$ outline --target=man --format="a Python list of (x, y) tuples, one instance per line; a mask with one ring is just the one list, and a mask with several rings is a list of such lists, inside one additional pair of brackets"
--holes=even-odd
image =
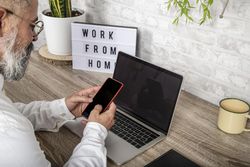
[[(39, 146), (34, 134), (34, 130), (40, 130), (57, 131), (66, 122), (80, 116), (83, 110), (92, 99), (93, 95), (98, 91), (99, 87), (95, 87), (79, 91), (66, 98), (61, 99), (50, 102), (40, 101), (32, 102), (28, 104), (18, 103), (13, 103), (10, 99), (6, 97), (2, 91), (4, 80), (9, 81), (21, 79), (26, 69), (31, 52), (33, 48), (32, 41), (36, 41), (38, 35), (43, 27), (42, 21), (37, 21), (37, 16), (38, 0), (0, 0), (0, 166), (3, 167), (21, 166), (26, 167), (47, 167), (52, 165), (45, 159), (45, 156)], [(106, 166), (106, 150), (104, 146), (104, 141), (107, 135), (107, 130), (113, 125), (116, 106), (112, 103), (106, 112), (100, 114), (101, 106), (97, 105), (90, 115), (83, 133), (83, 137), (81, 141), (76, 147), (71, 157), (65, 166)]]

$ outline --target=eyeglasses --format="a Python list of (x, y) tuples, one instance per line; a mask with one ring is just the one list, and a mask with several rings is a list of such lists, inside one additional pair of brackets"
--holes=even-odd
[(44, 28), (44, 25), (43, 21), (39, 21), (39, 20), (35, 22), (34, 23), (29, 20), (26, 19), (22, 17), (7, 9), (4, 10), (8, 11), (6, 12), (13, 15), (29, 23), (32, 28), (32, 29), (35, 34), (34, 38), (35, 37), (37, 37), (41, 32)]

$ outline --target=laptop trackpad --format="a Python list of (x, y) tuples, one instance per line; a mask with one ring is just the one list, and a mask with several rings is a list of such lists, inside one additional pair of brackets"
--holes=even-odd
[(116, 135), (111, 132), (109, 132), (108, 136), (105, 143), (106, 143), (107, 151), (107, 156), (117, 164), (119, 165), (135, 157), (135, 155), (137, 155), (139, 150)]

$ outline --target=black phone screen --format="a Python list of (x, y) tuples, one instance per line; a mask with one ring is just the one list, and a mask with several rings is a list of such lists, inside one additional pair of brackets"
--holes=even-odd
[(92, 102), (88, 104), (88, 105), (85, 110), (84, 110), (82, 115), (88, 118), (89, 115), (92, 110), (94, 109), (95, 105), (99, 104), (100, 105), (102, 106), (103, 110), (102, 112), (105, 111), (109, 104), (110, 104), (121, 89), (123, 86), (123, 84), (122, 83), (111, 78), (108, 78), (97, 93), (94, 97)]

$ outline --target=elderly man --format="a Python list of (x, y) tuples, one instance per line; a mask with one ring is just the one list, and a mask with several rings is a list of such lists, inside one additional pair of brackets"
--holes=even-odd
[[(36, 41), (38, 35), (41, 31), (43, 27), (42, 22), (37, 20), (37, 16), (38, 0), (0, 0), (0, 166), (5, 167), (19, 166), (28, 167), (47, 167), (51, 165), (45, 158), (45, 156), (39, 146), (34, 134), (34, 130), (41, 130), (56, 131), (66, 122), (80, 116), (87, 104), (92, 101), (92, 97), (100, 87), (95, 87), (79, 91), (66, 98), (61, 99), (50, 102), (40, 101), (32, 102), (28, 104), (18, 103), (14, 103), (2, 93), (4, 80), (8, 81), (21, 79), (24, 74), (31, 52), (33, 48), (32, 41)], [(107, 130), (113, 125), (113, 121), (116, 108), (113, 102), (107, 111), (100, 114), (101, 106), (97, 105), (90, 115), (83, 133), (83, 137), (81, 141), (76, 147), (71, 157), (65, 166), (106, 166), (106, 150), (104, 146), (104, 141), (107, 135)]]

